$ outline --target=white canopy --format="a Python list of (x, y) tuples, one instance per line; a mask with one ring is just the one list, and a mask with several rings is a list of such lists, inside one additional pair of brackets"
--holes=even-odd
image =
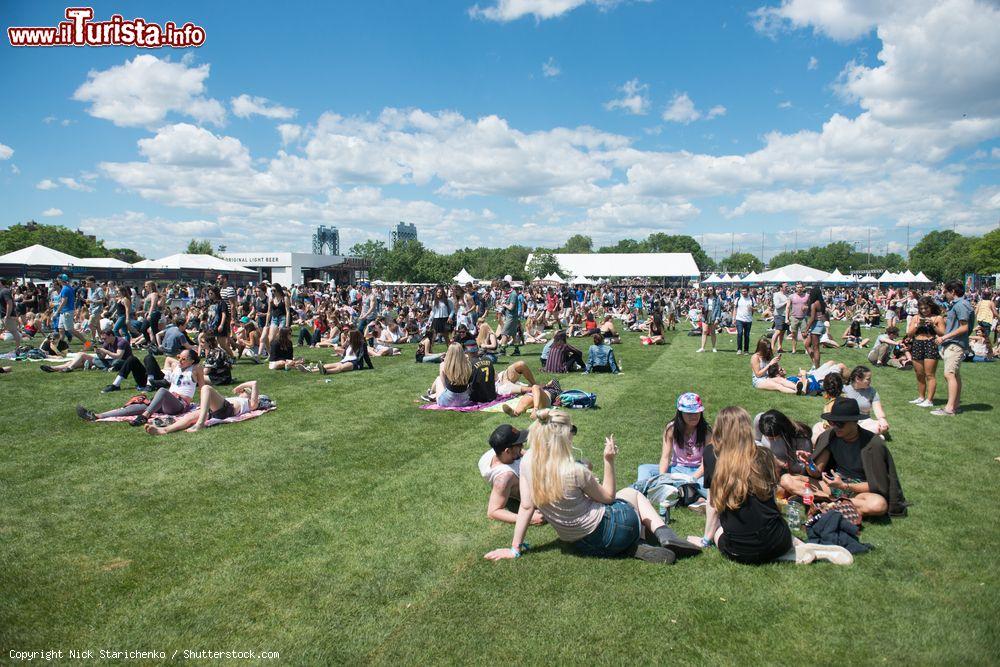
[(727, 273), (722, 276), (719, 280), (720, 283), (732, 283), (734, 279), (731, 275)]
[(543, 278), (543, 280), (549, 281), (561, 284), (565, 283), (565, 280), (559, 276), (557, 272), (552, 272)]
[(933, 282), (928, 279), (921, 270), (914, 278), (911, 282), (920, 283), (928, 283)]
[(701, 284), (716, 284), (722, 281), (718, 275), (713, 273), (706, 279)]
[(750, 284), (760, 282), (759, 275), (755, 272), (751, 270), (751, 273), (741, 279), (740, 282), (744, 284)]
[(77, 264), (79, 260), (71, 255), (37, 244), (31, 246), (0, 256), (0, 264), (18, 264), (40, 266), (65, 266)]
[(834, 272), (830, 273), (822, 282), (828, 284), (840, 284), (844, 283), (849, 282), (846, 276), (839, 271), (839, 269), (835, 269)]
[(467, 284), (471, 282), (476, 282), (476, 279), (470, 275), (464, 267), (457, 275), (453, 277), (453, 281), (460, 284)]
[(135, 268), (187, 270), (201, 270), (242, 273), (256, 273), (254, 271), (220, 258), (209, 255), (180, 253), (156, 260), (144, 260), (133, 265)]
[(870, 275), (867, 275), (858, 280), (859, 283), (871, 284), (879, 282), (879, 280)]
[(905, 282), (916, 282), (916, 277), (908, 268), (906, 271), (899, 275), (900, 279)]
[(579, 275), (569, 280), (570, 284), (581, 285), (594, 285), (598, 283), (582, 275)]
[[(799, 264), (790, 264), (785, 266), (762, 273), (759, 277), (760, 282), (774, 283), (775, 282), (819, 282), (824, 280), (829, 274), (823, 271)], [(782, 273), (783, 277), (775, 278), (780, 270)]]
[(876, 281), (880, 283), (885, 282), (898, 282), (898, 276), (892, 273), (887, 270), (885, 270), (883, 274)]
[(116, 258), (109, 257), (103, 258), (81, 258), (74, 261), (75, 266), (98, 268), (109, 268), (113, 269), (120, 268), (131, 268), (132, 265)]
[[(563, 254), (553, 255), (567, 275), (576, 276), (650, 277), (698, 277), (700, 273), (692, 255), (688, 253), (597, 253)], [(526, 266), (532, 262), (533, 254), (528, 254)]]

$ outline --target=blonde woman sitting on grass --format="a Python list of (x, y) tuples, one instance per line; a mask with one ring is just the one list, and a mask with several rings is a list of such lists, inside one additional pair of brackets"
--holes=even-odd
[(471, 362), (461, 344), (454, 342), (449, 345), (443, 361), (441, 362), (439, 374), (432, 386), (425, 396), (433, 400), (441, 407), (464, 407), (471, 404), (470, 389), (473, 370)]
[[(568, 543), (581, 555), (600, 557), (632, 557), (654, 563), (671, 564), (679, 557), (697, 555), (702, 549), (678, 537), (664, 522), (647, 498), (634, 489), (628, 488), (615, 492), (615, 461), (618, 451), (613, 435), (605, 438), (604, 457), (605, 473), (603, 481), (598, 480), (588, 468), (575, 460), (572, 447), (574, 428), (567, 412), (544, 409), (537, 412), (537, 421), (530, 426), (528, 438), (529, 451), (520, 459), (520, 503), (511, 547), (497, 549), (485, 555), (488, 560), (519, 558), (524, 550), (524, 539), (536, 508), (553, 528), (561, 541)], [(653, 544), (647, 544), (642, 540), (644, 531), (653, 538)]]

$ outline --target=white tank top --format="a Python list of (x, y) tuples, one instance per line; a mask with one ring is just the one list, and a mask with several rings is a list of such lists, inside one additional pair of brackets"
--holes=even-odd
[(179, 367), (170, 374), (165, 376), (170, 382), (169, 392), (182, 396), (189, 399), (193, 398), (197, 387), (193, 377), (193, 365), (186, 370), (181, 369)]

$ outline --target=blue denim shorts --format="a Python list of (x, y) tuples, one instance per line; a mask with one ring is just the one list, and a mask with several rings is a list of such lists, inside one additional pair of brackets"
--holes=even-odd
[(616, 499), (609, 505), (605, 506), (605, 513), (603, 519), (594, 531), (585, 537), (573, 543), (574, 548), (582, 555), (600, 557), (613, 557), (622, 555), (639, 541), (641, 525), (636, 509), (626, 501), (621, 499)]

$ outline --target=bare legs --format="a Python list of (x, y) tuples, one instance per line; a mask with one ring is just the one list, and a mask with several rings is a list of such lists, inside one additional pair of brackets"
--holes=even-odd
[(191, 428), (196, 431), (204, 427), (210, 413), (221, 408), (226, 399), (213, 387), (209, 385), (201, 387), (199, 409), (183, 415), (170, 425), (158, 427), (148, 423), (145, 428), (146, 432), (152, 435), (163, 435)]
[(519, 416), (530, 410), (542, 409), (550, 406), (550, 401), (548, 395), (539, 385), (535, 384), (530, 387), (530, 393), (524, 393), (517, 403), (515, 407), (511, 408), (507, 403), (503, 404), (503, 411), (510, 416)]
[(702, 323), (702, 339), (700, 351), (704, 352), (706, 341), (710, 335), (713, 349), (714, 351), (716, 347), (717, 337), (715, 324), (710, 324)]

